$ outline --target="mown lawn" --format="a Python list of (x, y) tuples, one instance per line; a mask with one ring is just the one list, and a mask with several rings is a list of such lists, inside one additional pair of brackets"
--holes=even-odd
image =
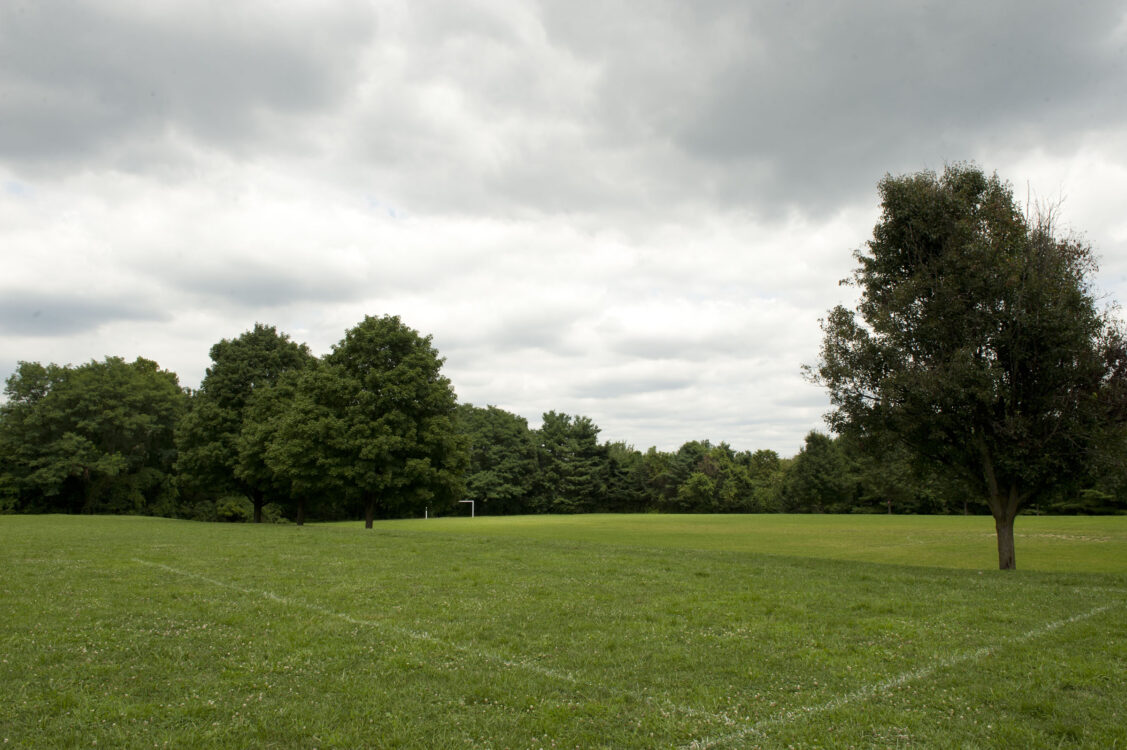
[(1127, 747), (1127, 519), (1019, 518), (1017, 532), (1018, 572), (997, 572), (990, 521), (982, 518), (782, 516), (601, 516), (384, 522), (368, 532), (359, 524), (292, 526), (215, 525), (137, 518), (2, 516), (0, 522), (0, 742), (17, 747), (1104, 747)]

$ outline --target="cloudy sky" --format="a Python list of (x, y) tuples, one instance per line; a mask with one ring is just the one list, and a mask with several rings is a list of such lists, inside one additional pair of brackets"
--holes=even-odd
[(671, 450), (692, 438), (793, 455), (829, 405), (822, 391), (802, 380), (799, 366), (817, 360), (820, 315), (852, 294), (838, 285), (876, 221), (879, 178), (969, 159), (1011, 181), (1020, 196), (1061, 204), (1064, 223), (1087, 238), (1103, 259), (1099, 287), (1127, 303), (1127, 16), (1122, 2), (738, 2), (734, 0), (489, 0), (330, 2), (323, 0), (6, 0), (0, 6), (0, 378), (21, 360), (76, 364), (108, 355), (152, 357), (194, 388), (209, 364), (209, 346), (265, 321), (323, 354), (365, 315), (395, 314), (434, 340), (461, 400), (514, 410), (534, 426), (548, 409), (593, 417), (605, 439)]

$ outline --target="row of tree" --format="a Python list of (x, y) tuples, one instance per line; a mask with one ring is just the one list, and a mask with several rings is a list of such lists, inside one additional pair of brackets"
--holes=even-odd
[[(548, 412), (540, 429), (530, 429), (524, 419), (495, 407), (458, 406), (458, 425), (471, 449), (464, 496), (494, 514), (609, 512), (748, 513), (882, 513), (949, 514), (986, 513), (988, 500), (935, 466), (931, 471), (915, 464), (909, 451), (895, 446), (875, 454), (852, 435), (832, 437), (812, 430), (796, 457), (782, 458), (773, 450), (736, 451), (727, 444), (691, 440), (673, 452), (637, 450), (620, 442), (598, 443), (598, 428), (588, 418)], [(1127, 463), (1092, 463), (1079, 491), (1061, 491), (1043, 496), (1030, 510), (1040, 513), (1113, 513), (1127, 511)]]
[[(459, 512), (458, 500), (473, 500), (478, 513), (682, 512), (703, 513), (830, 512), (960, 513), (985, 511), (982, 499), (938, 472), (919, 472), (906, 451), (885, 449), (877, 456), (850, 434), (835, 438), (811, 431), (798, 455), (784, 459), (772, 450), (737, 451), (724, 443), (689, 441), (675, 451), (639, 451), (621, 442), (599, 442), (599, 428), (590, 418), (549, 411), (535, 430), (522, 417), (499, 408), (458, 404), (431, 342), (393, 317), (368, 317), (321, 359), (273, 327), (262, 325), (211, 347), (211, 364), (198, 391), (182, 390), (175, 375), (142, 358), (131, 363), (115, 357), (71, 367), (22, 362), (7, 382), (7, 403), (0, 407), (0, 510), (19, 512), (122, 513), (234, 520), (364, 519)], [(1113, 512), (1127, 507), (1127, 479), (1119, 463), (1093, 465), (1081, 490), (1044, 498), (1038, 509), (1047, 512)]]
[(198, 391), (182, 390), (175, 375), (142, 358), (130, 363), (113, 357), (71, 368), (22, 362), (6, 384), (7, 401), (0, 409), (0, 510), (31, 512), (136, 513), (204, 518), (239, 516), (245, 504), (256, 521), (268, 504), (302, 523), (310, 506), (322, 517), (342, 517), (361, 507), (369, 521), (377, 514), (409, 513), (424, 502), (447, 507), (460, 495), (468, 451), (454, 424), (456, 401), (450, 383), (440, 373), (441, 361), (429, 341), (393, 317), (368, 318), (355, 327), (323, 358), (314, 358), (307, 348), (264, 324), (211, 348), (212, 363)]

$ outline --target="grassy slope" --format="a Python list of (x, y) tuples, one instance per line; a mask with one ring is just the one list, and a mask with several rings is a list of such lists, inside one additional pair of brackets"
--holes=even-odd
[(0, 517), (0, 742), (32, 747), (93, 746), (677, 747), (681, 746), (1034, 747), (1127, 745), (1127, 570), (1123, 519), (1020, 519), (1017, 573), (992, 571), (992, 541), (984, 519), (596, 516), (575, 518), (457, 519), (386, 523), (367, 533), (356, 524), (299, 528), (209, 525), (135, 518)]

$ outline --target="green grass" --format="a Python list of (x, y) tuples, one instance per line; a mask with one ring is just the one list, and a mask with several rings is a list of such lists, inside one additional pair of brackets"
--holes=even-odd
[[(965, 569), (997, 568), (996, 536), (990, 516), (808, 515), (621, 515), (593, 514), (580, 516), (480, 517), (472, 520), (451, 518), (389, 522), (388, 529), (433, 530), (436, 524), (443, 532), (612, 544), (677, 549), (709, 550)], [(1014, 525), (1019, 568), (1038, 571), (1127, 573), (1127, 516), (1099, 517), (1030, 517), (1019, 517)]]
[(631, 516), (446, 519), (386, 522), (368, 533), (358, 524), (291, 526), (214, 525), (141, 518), (0, 516), (0, 745), (16, 747), (983, 747), (1127, 747), (1127, 518), (1019, 518), (1017, 532), (1018, 572), (996, 572), (991, 522), (984, 518)]

